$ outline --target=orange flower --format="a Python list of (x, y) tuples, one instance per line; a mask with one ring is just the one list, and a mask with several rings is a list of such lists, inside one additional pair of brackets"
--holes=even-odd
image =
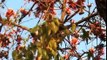
[(25, 15), (29, 12), (23, 8), (20, 8), (20, 12)]
[(85, 1), (86, 0), (78, 0), (77, 3), (79, 5), (83, 6)]
[(66, 8), (66, 13), (68, 14), (72, 13), (71, 12), (70, 8)]
[(67, 60), (69, 59), (69, 55), (67, 54), (63, 57)]
[(67, 3), (69, 4), (69, 8), (70, 6), (72, 9), (76, 9), (77, 6), (75, 2), (71, 1)]
[(69, 2), (67, 1), (69, 0), (64, 0), (65, 3)]
[(78, 41), (78, 39), (74, 37), (73, 37), (71, 41), (72, 46), (73, 45), (76, 45)]
[(94, 48), (90, 48), (89, 50), (91, 54), (92, 52), (92, 55), (95, 51), (95, 49)]
[(12, 9), (8, 9), (6, 13), (6, 17), (9, 18), (13, 15), (15, 14), (13, 10)]

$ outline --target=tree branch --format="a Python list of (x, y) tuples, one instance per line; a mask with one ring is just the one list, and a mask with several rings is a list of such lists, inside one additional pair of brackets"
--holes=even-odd
[(9, 21), (5, 20), (2, 20), (1, 15), (0, 18), (0, 22), (2, 25), (6, 25), (8, 23), (12, 24), (10, 25), (14, 25), (28, 31), (29, 29), (29, 28), (22, 26), (14, 22)]
[(93, 14), (92, 14), (87, 17), (83, 19), (78, 21), (77, 23), (76, 21), (76, 25), (80, 24), (81, 23), (90, 19), (90, 18), (95, 16), (99, 14), (97, 12)]
[[(76, 21), (76, 25), (77, 25), (85, 21), (86, 21), (95, 16), (99, 14), (97, 12), (93, 14), (92, 14), (85, 18), (80, 20), (77, 22)], [(67, 28), (70, 28), (71, 26), (72, 25), (68, 25)]]
[(68, 21), (69, 20), (79, 12), (79, 10), (76, 10), (78, 11), (74, 11), (76, 12), (70, 16), (68, 14), (66, 17), (64, 23)]
[(28, 15), (35, 5), (37, 3), (35, 2), (29, 10), (27, 14), (26, 15), (22, 15), (20, 19), (19, 18), (19, 23), (20, 23), (22, 19)]
[(68, 18), (67, 20), (71, 19), (72, 17), (76, 15), (79, 11), (79, 8), (76, 12), (75, 10), (75, 13)]

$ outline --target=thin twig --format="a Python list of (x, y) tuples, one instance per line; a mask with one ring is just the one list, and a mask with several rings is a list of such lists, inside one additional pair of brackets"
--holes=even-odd
[(43, 15), (43, 12), (37, 23), (37, 25), (38, 25)]
[(70, 16), (67, 20), (71, 19), (72, 17), (76, 15), (79, 11), (79, 8), (75, 13)]
[(90, 18), (95, 16), (99, 14), (97, 12), (93, 14), (92, 14), (87, 17), (83, 19), (78, 21), (77, 23), (76, 21), (76, 25), (80, 24), (81, 23), (90, 19)]
[(28, 31), (30, 29), (28, 28), (15, 23), (14, 21), (14, 23), (10, 21), (5, 20), (4, 22), (4, 20), (0, 20), (0, 24), (1, 22), (4, 26), (5, 25), (9, 22), (11, 25), (14, 25), (23, 29)]
[(35, 2), (29, 10), (27, 14), (21, 16), (20, 20), (19, 18), (19, 24), (23, 18), (27, 16), (30, 12), (30, 10), (31, 12), (34, 6), (35, 6), (36, 2)]
[[(85, 18), (80, 20), (77, 22), (76, 23), (77, 26), (79, 26), (77, 25), (85, 21), (86, 21), (95, 16), (99, 14), (97, 12), (93, 14), (91, 14)], [(66, 27), (68, 28), (72, 27), (71, 26), (71, 24)]]

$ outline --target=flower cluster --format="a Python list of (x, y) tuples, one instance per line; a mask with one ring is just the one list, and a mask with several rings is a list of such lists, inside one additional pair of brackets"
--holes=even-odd
[(101, 27), (99, 22), (95, 22), (95, 23), (90, 24), (90, 28), (92, 33), (96, 36), (100, 38), (101, 40), (105, 40), (106, 36), (106, 34), (102, 31), (104, 31)]
[(7, 58), (8, 58), (8, 51), (3, 51), (1, 52), (0, 53), (0, 58), (4, 57)]
[(9, 38), (8, 38), (4, 35), (0, 34), (0, 44), (1, 46), (0, 47), (4, 47), (8, 46), (10, 42)]
[(15, 16), (15, 12), (13, 11), (14, 10), (9, 8), (6, 13), (6, 17), (9, 18), (12, 16)]

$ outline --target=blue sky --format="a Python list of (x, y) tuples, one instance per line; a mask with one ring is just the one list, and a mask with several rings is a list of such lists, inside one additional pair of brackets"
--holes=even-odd
[[(25, 3), (24, 0), (6, 0), (5, 4), (7, 7), (6, 9), (1, 9), (0, 7), (0, 14), (3, 14), (2, 17), (5, 13), (5, 12), (7, 9), (8, 8), (11, 8), (15, 10), (16, 11), (20, 9), (22, 7), (23, 7), (29, 10), (32, 5), (32, 3), (26, 5), (22, 4)], [(24, 23), (21, 23), (21, 25), (31, 28), (35, 26), (37, 24), (38, 18), (35, 18), (33, 14), (29, 17), (27, 15), (26, 18), (24, 18), (22, 22)], [(78, 14), (74, 17), (72, 18), (77, 21), (81, 19), (82, 17), (86, 17), (87, 15), (87, 13), (84, 14), (80, 16)], [(81, 43), (80, 46), (78, 46), (78, 48), (80, 50), (84, 49), (86, 46), (82, 44), (84, 43)], [(92, 9), (92, 11), (95, 6), (94, 0), (90, 0), (90, 3), (94, 3), (91, 5), (93, 6)], [(88, 47), (87, 45), (88, 48), (95, 44), (96, 43), (94, 43), (90, 44)], [(23, 22), (27, 20), (30, 20), (26, 22)], [(79, 47), (83, 47), (81, 48), (79, 48)], [(106, 56), (105, 54), (104, 58)], [(86, 2), (85, 4), (87, 4)], [(1, 12), (2, 12), (3, 13), (1, 13)], [(86, 48), (86, 50), (87, 50), (87, 49)]]

